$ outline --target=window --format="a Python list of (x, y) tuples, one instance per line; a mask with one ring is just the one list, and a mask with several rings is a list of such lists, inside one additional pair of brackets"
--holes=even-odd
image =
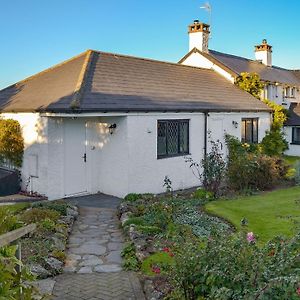
[(295, 144), (300, 144), (300, 127), (293, 127), (292, 130), (292, 143)]
[(176, 156), (187, 154), (189, 153), (189, 120), (159, 120), (157, 124), (157, 157), (160, 158)]
[(242, 131), (241, 136), (242, 138), (242, 142), (251, 143), (257, 143), (258, 141), (258, 118), (249, 118), (245, 119), (242, 119)]

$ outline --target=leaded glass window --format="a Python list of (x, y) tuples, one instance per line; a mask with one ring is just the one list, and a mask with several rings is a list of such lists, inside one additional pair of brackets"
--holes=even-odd
[(159, 120), (157, 124), (157, 154), (158, 158), (177, 156), (187, 154), (189, 153), (189, 120)]

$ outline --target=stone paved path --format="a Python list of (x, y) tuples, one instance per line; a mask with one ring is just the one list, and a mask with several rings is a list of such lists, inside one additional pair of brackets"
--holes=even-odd
[(66, 263), (63, 274), (55, 278), (56, 282), (54, 286), (53, 295), (52, 299), (60, 300), (93, 299), (132, 299), (143, 300), (144, 297), (140, 283), (138, 279), (134, 273), (126, 272), (122, 271), (122, 260), (120, 255), (124, 241), (117, 216), (117, 210), (114, 208), (91, 207), (88, 205), (84, 207), (79, 207), (79, 216), (73, 227), (69, 240)]

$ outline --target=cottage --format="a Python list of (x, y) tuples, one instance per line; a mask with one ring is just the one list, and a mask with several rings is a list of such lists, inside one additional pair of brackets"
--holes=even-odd
[(208, 45), (210, 30), (209, 25), (196, 20), (189, 27), (190, 52), (181, 59), (179, 63), (192, 66), (205, 68), (214, 70), (229, 81), (234, 83), (237, 76), (244, 72), (252, 73), (253, 72), (259, 74), (264, 86), (261, 98), (270, 100), (285, 107), (289, 112), (290, 117), (284, 129), (289, 146), (288, 155), (296, 155), (300, 156), (300, 70), (290, 70), (272, 65), (272, 46), (264, 39), (261, 44), (254, 47), (255, 53), (255, 60), (224, 53), (209, 49)]
[[(90, 50), (0, 91), (0, 108), (2, 117), (18, 120), (22, 126), (26, 147), (22, 169), (23, 187), (45, 195), (50, 199), (101, 192), (117, 196), (123, 196), (130, 192), (142, 193), (147, 192), (158, 193), (164, 191), (163, 180), (166, 175), (170, 177), (174, 189), (181, 189), (200, 185), (185, 162), (184, 156), (190, 156), (199, 161), (209, 149), (209, 139), (220, 140), (224, 148), (224, 132), (228, 133), (251, 142), (260, 141), (270, 126), (271, 115), (269, 108), (260, 101), (238, 88), (213, 70), (147, 59)], [(247, 123), (247, 130), (242, 130), (243, 123)]]

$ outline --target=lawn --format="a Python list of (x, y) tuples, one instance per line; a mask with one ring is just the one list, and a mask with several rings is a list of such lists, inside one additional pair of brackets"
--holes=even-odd
[(231, 222), (237, 229), (241, 229), (241, 220), (245, 217), (248, 221), (248, 230), (259, 236), (259, 241), (264, 242), (272, 238), (277, 235), (287, 236), (288, 237), (293, 235), (299, 227), (294, 222), (300, 222), (300, 187), (293, 187), (291, 188), (283, 189), (270, 192), (266, 192), (259, 195), (242, 197), (230, 200), (219, 200), (210, 202), (204, 207), (208, 212), (219, 216)]
[(300, 157), (298, 156), (289, 156), (285, 155), (284, 158), (286, 162), (292, 166), (298, 161), (300, 161)]

